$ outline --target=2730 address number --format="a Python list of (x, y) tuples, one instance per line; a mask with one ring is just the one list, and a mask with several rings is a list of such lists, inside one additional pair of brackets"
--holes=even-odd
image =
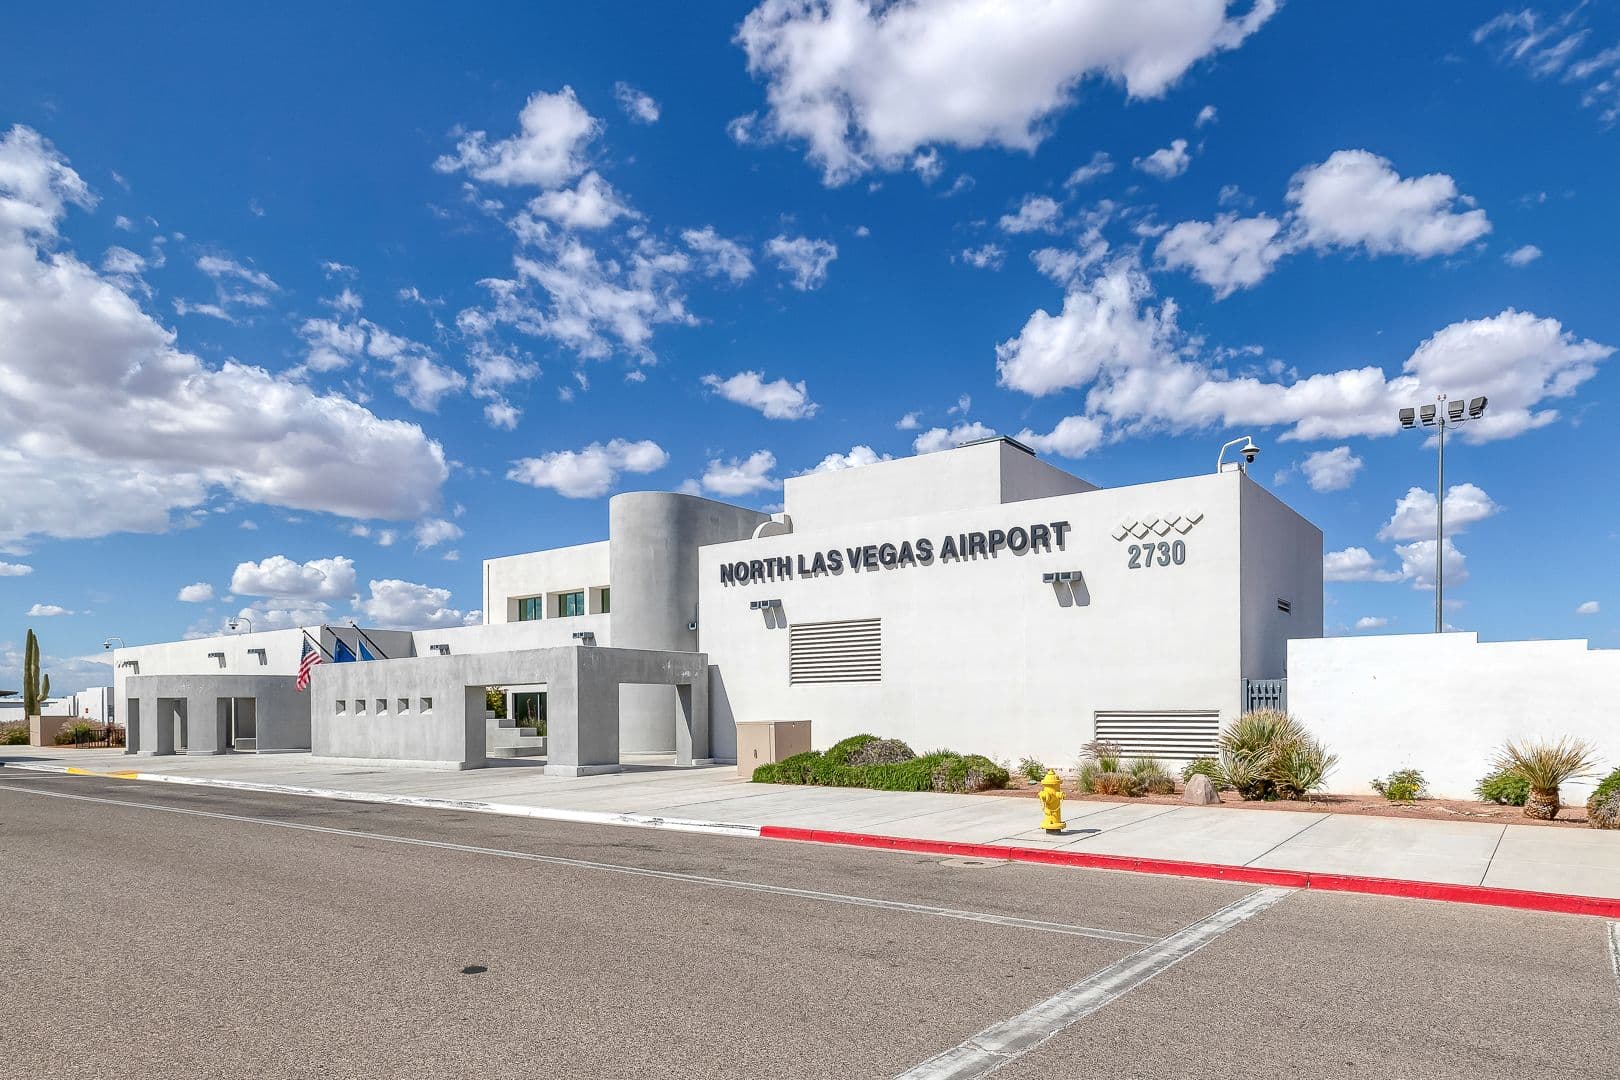
[(1144, 569), (1156, 565), (1160, 566), (1181, 565), (1186, 561), (1186, 543), (1179, 539), (1172, 542), (1163, 541), (1155, 543), (1133, 544), (1128, 547), (1129, 562), (1128, 568), (1135, 569), (1140, 568)]

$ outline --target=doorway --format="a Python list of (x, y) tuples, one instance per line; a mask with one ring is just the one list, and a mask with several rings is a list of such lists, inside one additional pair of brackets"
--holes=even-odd
[(227, 746), (239, 752), (256, 752), (256, 697), (239, 697), (231, 700), (231, 710)]

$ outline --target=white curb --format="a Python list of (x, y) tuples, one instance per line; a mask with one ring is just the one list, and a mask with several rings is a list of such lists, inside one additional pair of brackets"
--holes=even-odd
[(39, 772), (213, 787), (262, 793), (281, 794), (433, 809), (465, 811), (585, 824), (626, 826), (759, 839), (761, 826), (736, 823), (706, 821), (641, 814), (588, 811), (377, 793), (127, 771), (104, 773), (66, 766), (18, 762), (3, 762), (3, 768)]

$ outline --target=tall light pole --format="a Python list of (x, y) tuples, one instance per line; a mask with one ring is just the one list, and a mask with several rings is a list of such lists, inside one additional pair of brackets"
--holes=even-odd
[(1446, 429), (1450, 426), (1481, 418), (1486, 410), (1487, 400), (1486, 396), (1478, 396), (1466, 401), (1459, 399), (1451, 402), (1444, 393), (1437, 395), (1436, 404), (1399, 409), (1398, 418), (1402, 429), (1414, 429), (1419, 425), (1437, 428), (1438, 454), (1435, 590), (1435, 633), (1442, 633), (1444, 628), (1443, 611), (1445, 469), (1444, 462)]

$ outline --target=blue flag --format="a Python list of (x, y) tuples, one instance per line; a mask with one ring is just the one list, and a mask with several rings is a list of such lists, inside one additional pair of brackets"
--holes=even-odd
[(376, 659), (367, 648), (364, 640), (357, 642), (359, 653), (359, 659), (362, 661), (370, 661)]
[(355, 662), (357, 658), (354, 653), (344, 641), (339, 638), (335, 642), (332, 652), (334, 663)]

